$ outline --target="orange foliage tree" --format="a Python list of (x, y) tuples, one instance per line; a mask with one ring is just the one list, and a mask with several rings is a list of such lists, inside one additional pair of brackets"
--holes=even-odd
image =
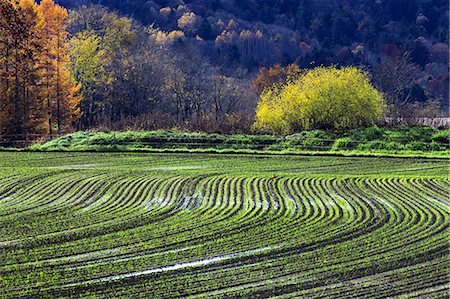
[(69, 50), (67, 26), (66, 21), (68, 17), (68, 13), (66, 9), (54, 3), (54, 0), (42, 0), (38, 8), (40, 19), (38, 26), (44, 41), (45, 41), (42, 62), (44, 67), (45, 89), (45, 94), (49, 125), (49, 134), (52, 135), (52, 129), (56, 124), (56, 129), (58, 134), (69, 128), (71, 123), (80, 116), (79, 104), (82, 98), (78, 93), (81, 87), (72, 78), (69, 67)]
[(0, 134), (1, 139), (8, 141), (15, 141), (43, 135), (51, 131), (51, 127), (56, 127), (59, 133), (70, 128), (70, 123), (79, 116), (78, 105), (81, 99), (79, 92), (79, 87), (72, 79), (68, 66), (68, 35), (66, 28), (67, 11), (51, 1), (45, 0), (38, 6), (34, 0), (0, 0)]
[(45, 130), (45, 116), (42, 112), (41, 90), (39, 82), (40, 74), (39, 59), (42, 43), (36, 26), (38, 21), (37, 8), (36, 3), (31, 0), (12, 1), (0, 0), (0, 109), (0, 134), (6, 135), (6, 139), (22, 139), (31, 134), (42, 134)]
[(298, 66), (294, 64), (288, 65), (287, 67), (283, 67), (277, 64), (272, 67), (268, 68), (265, 67), (261, 68), (256, 79), (252, 83), (252, 88), (257, 94), (261, 94), (265, 89), (271, 87), (275, 84), (279, 83), (283, 83), (289, 78), (294, 78), (298, 76), (301, 72)]

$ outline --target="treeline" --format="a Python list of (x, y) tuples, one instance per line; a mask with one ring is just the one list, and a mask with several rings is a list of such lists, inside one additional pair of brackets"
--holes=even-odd
[(7, 139), (15, 140), (23, 138), (27, 135), (48, 135), (59, 134), (67, 130), (80, 115), (79, 105), (81, 98), (79, 91), (80, 87), (72, 78), (69, 66), (69, 34), (67, 30), (67, 10), (57, 5), (51, 0), (42, 0), (38, 6), (33, 0), (9, 1), (1, 0), (0, 6), (0, 134), (5, 135)]
[(125, 17), (121, 17), (99, 6), (84, 6), (70, 14), (70, 30), (73, 34), (71, 45), (72, 68), (74, 77), (82, 86), (81, 90), (84, 96), (81, 106), (82, 114), (77, 128), (86, 129), (102, 126), (111, 129), (150, 129), (176, 127), (204, 130), (232, 130), (238, 128), (249, 127), (257, 96), (250, 89), (250, 75), (246, 70), (213, 65), (205, 59), (196, 47), (185, 43), (175, 35), (170, 37), (172, 41), (168, 43), (160, 43), (161, 32), (153, 27), (144, 27)]
[(159, 43), (160, 31), (153, 28), (141, 26), (129, 18), (120, 16), (100, 6), (81, 7), (68, 13), (66, 9), (49, 0), (37, 4), (30, 0), (13, 1), (0, 0), (2, 5), (0, 35), (2, 59), (0, 63), (1, 71), (1, 110), (0, 133), (4, 142), (40, 136), (45, 139), (77, 129), (149, 129), (178, 127), (182, 128), (215, 131), (237, 131), (250, 127), (256, 103), (256, 95), (250, 88), (251, 78), (247, 70), (214, 65), (205, 60), (197, 48), (173, 37), (173, 43)]
[[(276, 72), (289, 65), (295, 65), (302, 69), (307, 69), (322, 65), (359, 66), (369, 71), (375, 84), (385, 95), (390, 105), (389, 116), (398, 119), (421, 117), (444, 117), (448, 109), (449, 93), (448, 0), (424, 0), (374, 1), (370, 0), (270, 1), (255, 0), (249, 1), (218, 0), (212, 1), (182, 1), (176, 0), (124, 1), (102, 0), (95, 2), (113, 9), (122, 14), (132, 16), (131, 24), (151, 25), (152, 45), (166, 50), (165, 56), (173, 61), (172, 67), (181, 68), (190, 78), (198, 78), (195, 72), (204, 67), (232, 78), (238, 77), (245, 87), (254, 83), (248, 81), (259, 80), (265, 73)], [(62, 4), (74, 7), (81, 16), (91, 9), (89, 0), (79, 1), (59, 0)], [(247, 99), (240, 99), (249, 107), (255, 106), (254, 94)], [(197, 62), (194, 67), (187, 67), (194, 52)], [(253, 113), (247, 109), (239, 114), (252, 119)], [(184, 120), (182, 126), (193, 123), (184, 117), (177, 117)], [(255, 88), (257, 97), (261, 88)], [(98, 12), (102, 11), (101, 6), (96, 6)], [(72, 34), (78, 32), (74, 27)], [(205, 96), (209, 96), (208, 87)], [(190, 115), (189, 108), (185, 114)]]
[[(443, 117), (447, 115), (449, 95), (448, 54), (448, 0), (426, 0), (374, 1), (370, 0), (270, 1), (255, 0), (249, 1), (218, 0), (212, 1), (182, 1), (176, 0), (124, 1), (102, 0), (95, 2), (115, 10), (122, 14), (131, 16), (141, 24), (147, 25), (152, 24), (152, 45), (166, 50), (165, 56), (176, 62), (172, 65), (186, 72), (187, 76), (198, 78), (197, 72), (202, 69), (207, 73), (213, 70), (232, 78), (245, 72), (245, 86), (253, 85), (268, 73), (276, 73), (290, 65), (296, 65), (302, 70), (322, 65), (359, 66), (369, 71), (377, 87), (384, 92), (390, 106), (389, 117), (403, 121), (407, 118), (422, 117)], [(191, 115), (189, 106), (187, 112), (179, 105), (178, 114), (184, 115), (177, 122), (179, 126), (202, 127), (211, 128), (211, 125), (197, 126), (210, 111), (204, 111), (193, 114), (202, 116), (193, 123), (187, 116)], [(89, 8), (89, 0), (81, 1), (59, 0), (66, 5), (77, 8), (78, 13)], [(249, 107), (254, 106), (254, 96), (247, 90), (248, 99), (239, 100)], [(254, 117), (251, 109), (240, 112), (246, 119)], [(190, 65), (192, 54), (196, 53), (197, 63)], [(211, 97), (208, 88), (202, 98)], [(261, 88), (254, 88), (257, 97), (261, 93)], [(194, 98), (192, 106), (198, 107)]]
[(355, 0), (287, 1), (179, 1), (111, 1), (84, 1), (59, 0), (59, 5), (50, 0), (37, 2), (32, 0), (0, 0), (0, 133), (2, 139), (17, 140), (31, 135), (45, 138), (75, 130), (98, 129), (112, 130), (176, 128), (219, 132), (248, 132), (254, 120), (257, 100), (264, 88), (283, 83), (288, 78), (318, 65), (359, 66), (369, 72), (376, 87), (384, 93), (389, 105), (388, 116), (394, 121), (415, 117), (442, 117), (448, 107), (448, 2), (440, 0), (382, 1)]
[(449, 86), (448, 59), (448, 46), (449, 2), (445, 0), (316, 0), (279, 0), (275, 1), (259, 0), (215, 0), (211, 1), (153, 0), (122, 1), (112, 0), (58, 0), (63, 4), (75, 8), (81, 5), (100, 4), (132, 17), (144, 25), (154, 24), (158, 31), (158, 43), (172, 43), (174, 39), (179, 40), (196, 48), (202, 53), (202, 58), (216, 65), (226, 64), (233, 68), (244, 67), (252, 71), (277, 64), (285, 65), (294, 63), (303, 68), (336, 64), (347, 66), (352, 65), (363, 65), (373, 69), (387, 59), (402, 57), (405, 52), (410, 53), (410, 61), (419, 67), (414, 83), (414, 91), (419, 102), (424, 103), (431, 98), (445, 105), (448, 101)]

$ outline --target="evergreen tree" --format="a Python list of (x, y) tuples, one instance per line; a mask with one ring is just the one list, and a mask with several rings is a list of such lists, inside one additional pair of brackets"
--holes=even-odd
[(211, 26), (207, 18), (204, 18), (202, 21), (198, 32), (201, 37), (205, 40), (210, 40), (214, 39), (214, 36), (212, 31)]

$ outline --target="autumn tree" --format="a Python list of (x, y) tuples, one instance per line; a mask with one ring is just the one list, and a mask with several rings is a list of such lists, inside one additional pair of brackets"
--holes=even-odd
[(274, 84), (283, 83), (289, 78), (294, 78), (300, 74), (300, 70), (298, 66), (294, 64), (288, 65), (287, 67), (283, 67), (277, 64), (272, 67), (267, 68), (265, 67), (261, 68), (257, 76), (252, 83), (252, 89), (258, 94), (262, 94), (263, 90), (274, 85)]
[(193, 35), (197, 33), (199, 28), (202, 21), (202, 18), (198, 16), (193, 12), (185, 12), (178, 20), (178, 27), (187, 32)]
[(84, 113), (80, 120), (80, 128), (87, 128), (94, 123), (95, 115), (101, 112), (100, 101), (99, 97), (102, 92), (100, 86), (105, 86), (107, 78), (105, 58), (106, 52), (101, 47), (101, 38), (95, 32), (89, 31), (84, 31), (79, 33), (71, 39), (71, 70), (76, 81), (82, 84), (81, 90), (84, 98), (80, 104), (80, 110)]
[(66, 9), (54, 3), (54, 0), (42, 0), (38, 8), (41, 20), (38, 25), (44, 41), (43, 64), (45, 71), (45, 95), (46, 99), (49, 125), (49, 134), (52, 135), (52, 128), (56, 126), (56, 130), (58, 135), (63, 131), (69, 129), (72, 122), (80, 116), (80, 112), (79, 105), (82, 97), (78, 94), (80, 87), (73, 79), (69, 67), (70, 55), (68, 42), (69, 34), (67, 31), (67, 23), (68, 13)]
[(58, 133), (69, 128), (72, 121), (79, 116), (78, 104), (81, 98), (78, 94), (79, 87), (73, 80), (67, 65), (68, 59), (68, 53), (66, 25), (67, 11), (49, 0), (42, 0), (39, 6), (32, 0), (13, 1), (9, 0), (0, 0), (0, 97), (1, 101), (0, 124), (0, 132), (4, 139), (19, 140), (30, 137), (44, 137), (48, 133), (52, 133), (52, 127), (56, 126)]
[[(96, 125), (97, 119), (103, 117), (115, 122), (120, 118), (121, 110), (126, 108), (123, 95), (134, 87), (124, 87), (124, 82), (128, 81), (127, 73), (132, 67), (132, 52), (136, 45), (136, 32), (130, 19), (123, 17), (111, 12), (100, 6), (82, 6), (76, 11), (72, 11), (69, 18), (70, 30), (74, 35), (70, 41), (71, 69), (74, 77), (82, 86), (83, 101), (79, 104), (82, 115), (79, 122), (79, 128), (84, 129), (91, 128)], [(144, 32), (141, 37), (142, 43), (146, 40)]]
[(288, 134), (299, 130), (320, 129), (340, 129), (355, 128), (372, 124), (383, 115), (385, 105), (383, 97), (371, 84), (366, 73), (354, 67), (347, 67), (340, 69), (333, 67), (318, 67), (302, 74), (298, 79), (289, 81), (284, 85), (266, 89), (261, 95), (256, 112), (256, 119), (255, 128), (265, 131), (282, 134)]
[(0, 133), (10, 140), (19, 140), (26, 138), (27, 134), (41, 134), (45, 128), (45, 117), (43, 113), (43, 105), (40, 84), (40, 52), (42, 48), (42, 40), (37, 26), (38, 20), (37, 7), (34, 1), (30, 0), (13, 1), (1, 0), (0, 5), (0, 103)]

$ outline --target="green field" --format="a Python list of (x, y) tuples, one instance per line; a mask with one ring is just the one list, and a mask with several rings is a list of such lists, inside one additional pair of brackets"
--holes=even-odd
[(400, 158), (358, 157), (198, 154), (33, 152), (0, 152), (0, 298), (7, 298), (270, 298), (447, 298), (449, 290), (449, 200), (448, 158)]

